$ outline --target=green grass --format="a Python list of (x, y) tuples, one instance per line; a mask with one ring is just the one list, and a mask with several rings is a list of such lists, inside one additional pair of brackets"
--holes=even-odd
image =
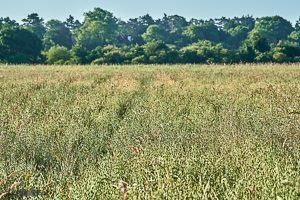
[(3, 194), (3, 199), (136, 199), (300, 199), (300, 64), (290, 65), (181, 66), (104, 66), (100, 67), (76, 66), (71, 67), (55, 66), (0, 66), (0, 195)]

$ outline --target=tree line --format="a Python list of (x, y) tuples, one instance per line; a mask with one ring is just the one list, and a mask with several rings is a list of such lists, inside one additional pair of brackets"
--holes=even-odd
[(115, 17), (112, 13), (100, 8), (96, 8), (84, 14), (83, 23), (75, 19), (71, 15), (64, 21), (52, 19), (46, 22), (36, 13), (29, 14), (20, 24), (9, 18), (0, 18), (0, 63), (24, 64), (137, 64), (202, 63), (206, 64), (215, 63), (235, 63), (300, 62), (300, 19), (293, 25), (287, 20), (279, 16), (270, 16), (258, 18), (249, 15), (240, 17), (212, 19), (207, 20), (195, 19), (187, 20), (183, 17), (178, 15), (165, 15), (160, 19), (153, 19), (149, 14), (124, 21)]

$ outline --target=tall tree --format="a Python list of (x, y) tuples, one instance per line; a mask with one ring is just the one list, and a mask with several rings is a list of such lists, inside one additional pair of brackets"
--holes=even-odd
[(27, 18), (26, 18), (21, 21), (25, 24), (22, 25), (28, 30), (35, 34), (38, 38), (42, 39), (44, 35), (45, 32), (44, 21), (42, 17), (41, 19), (37, 13), (32, 13), (27, 16)]
[(0, 55), (2, 62), (13, 63), (35, 63), (39, 61), (42, 47), (42, 43), (41, 41), (36, 35), (29, 31), (22, 28), (16, 27), (15, 28), (5, 29), (0, 31), (0, 43), (1, 55)]
[(190, 43), (197, 42), (200, 40), (208, 40), (214, 42), (220, 42), (222, 37), (221, 34), (222, 34), (218, 28), (214, 23), (213, 21), (209, 21), (202, 24), (196, 25), (191, 23), (185, 30), (183, 33), (183, 34), (187, 39), (189, 42)]
[(250, 31), (254, 28), (256, 20), (251, 16), (243, 16), (241, 17), (227, 18), (223, 17), (219, 19), (216, 19), (216, 23), (220, 30), (221, 28), (226, 34), (227, 32), (226, 38), (223, 38), (223, 43), (226, 43), (229, 47), (234, 48), (239, 48), (244, 40), (246, 39)]
[(124, 43), (135, 44), (143, 45), (144, 41), (142, 37), (142, 34), (144, 34), (149, 26), (152, 25), (156, 24), (155, 23), (154, 19), (148, 14), (137, 18), (135, 18), (129, 19), (127, 22), (119, 23), (120, 28), (119, 29), (119, 35), (121, 35), (121, 37)]
[(66, 24), (58, 20), (51, 20), (46, 23), (46, 32), (43, 39), (44, 49), (47, 50), (56, 45), (65, 47), (69, 49), (72, 47), (72, 36), (71, 32), (67, 26), (66, 28)]
[(7, 29), (17, 27), (20, 25), (14, 20), (11, 20), (9, 17), (3, 18), (1, 16), (0, 21), (0, 30), (3, 29)]
[(169, 33), (169, 38), (168, 43), (170, 43), (175, 44), (179, 46), (183, 46), (185, 41), (184, 42), (184, 38), (182, 34), (185, 29), (188, 25), (188, 24), (187, 20), (183, 17), (178, 15), (173, 15), (167, 16), (169, 15), (164, 14), (164, 16), (160, 21), (159, 19), (156, 23), (160, 25), (163, 29)]
[(142, 35), (143, 39), (147, 42), (159, 41), (164, 42), (168, 41), (168, 32), (160, 26), (158, 25), (150, 25), (147, 29), (145, 33)]
[(69, 16), (64, 23), (67, 28), (73, 33), (77, 30), (82, 26), (81, 22), (79, 20), (75, 20), (75, 18), (71, 15), (69, 15)]
[(111, 44), (115, 43), (116, 39), (117, 29), (118, 28), (117, 24), (117, 20), (113, 15), (113, 14), (100, 8), (95, 8), (94, 10), (89, 12), (85, 13), (85, 17), (83, 25), (76, 33), (75, 41), (77, 45), (88, 50), (88, 51), (93, 49), (97, 47), (98, 46), (102, 46), (107, 44)]
[(254, 28), (250, 33), (249, 37), (250, 41), (255, 41), (255, 38), (264, 38), (271, 44), (276, 44), (279, 40), (286, 39), (290, 34), (293, 30), (292, 24), (290, 22), (283, 18), (279, 16), (274, 16), (272, 17), (263, 17), (258, 19), (256, 24)]

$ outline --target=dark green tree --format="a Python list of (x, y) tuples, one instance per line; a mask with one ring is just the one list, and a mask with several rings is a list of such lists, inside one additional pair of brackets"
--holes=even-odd
[(73, 33), (77, 30), (82, 26), (81, 22), (79, 20), (75, 20), (75, 18), (71, 15), (69, 15), (69, 16), (64, 23), (67, 28)]
[(290, 22), (283, 18), (279, 16), (274, 16), (272, 17), (263, 17), (258, 19), (256, 24), (254, 28), (250, 33), (249, 36), (249, 40), (252, 41), (256, 40), (258, 38), (265, 38), (272, 46), (272, 44), (276, 44), (279, 40), (285, 39), (290, 35), (293, 30), (292, 24)]
[(63, 46), (69, 49), (72, 47), (72, 36), (71, 32), (68, 27), (66, 27), (65, 23), (62, 22), (58, 20), (51, 20), (46, 23), (46, 33), (45, 33), (43, 41), (44, 47), (45, 50), (49, 50), (51, 47), (56, 46)]
[(122, 43), (129, 44), (136, 44), (141, 45), (145, 42), (144, 41), (142, 37), (142, 34), (144, 34), (149, 26), (155, 24), (155, 22), (151, 16), (147, 14), (138, 18), (129, 19), (128, 22), (123, 22), (119, 23), (119, 36)]
[(98, 46), (103, 46), (109, 44), (114, 44), (116, 41), (117, 27), (118, 29), (117, 22), (118, 21), (113, 15), (113, 14), (100, 8), (96, 8), (92, 11), (88, 12), (84, 14), (85, 16), (84, 22), (80, 29), (76, 31), (76, 35), (75, 40), (76, 45), (89, 51), (92, 50)]
[(22, 20), (23, 24), (24, 27), (28, 30), (35, 34), (38, 38), (42, 39), (45, 33), (44, 21), (42, 17), (41, 19), (37, 13), (33, 13), (26, 16), (28, 17)]
[(167, 42), (170, 43), (174, 44), (181, 47), (182, 46), (186, 43), (185, 42), (183, 34), (182, 34), (186, 27), (189, 25), (187, 21), (184, 17), (177, 15), (169, 15), (164, 14), (164, 17), (156, 22), (159, 25), (166, 31), (169, 33), (169, 37)]
[(19, 26), (19, 25), (15, 20), (11, 20), (9, 17), (3, 18), (1, 16), (0, 21), (0, 30), (14, 28)]
[(167, 31), (160, 26), (158, 25), (150, 25), (147, 29), (145, 33), (142, 35), (143, 39), (147, 42), (151, 42), (158, 41), (164, 42), (168, 41), (169, 38), (168, 37), (169, 35)]
[(143, 46), (145, 54), (146, 62), (147, 63), (154, 64), (156, 63), (161, 64), (172, 63), (176, 63), (177, 61), (178, 56), (177, 55), (177, 51), (171, 46), (166, 45), (164, 42), (157, 40), (159, 41), (153, 41), (148, 43)]
[(236, 49), (240, 47), (242, 43), (247, 37), (250, 31), (254, 28), (255, 24), (255, 19), (251, 16), (244, 16), (240, 17), (228, 18), (223, 17), (219, 19), (216, 19), (216, 25), (226, 33), (228, 35), (223, 35), (226, 36), (222, 38), (222, 42), (227, 44), (226, 45), (234, 49)]
[(255, 50), (259, 51), (260, 53), (264, 53), (270, 51), (271, 47), (270, 46), (267, 39), (265, 38), (255, 38), (253, 42), (253, 46)]
[(42, 43), (41, 41), (36, 35), (29, 31), (25, 29), (17, 27), (13, 28), (10, 28), (1, 30), (0, 33), (0, 37), (1, 59), (2, 62), (11, 63), (36, 63), (40, 61), (41, 55)]
[(198, 42), (200, 40), (208, 40), (214, 42), (220, 42), (221, 40), (221, 33), (218, 28), (213, 22), (214, 21), (210, 21), (202, 24), (197, 25), (191, 24), (187, 27), (183, 33), (183, 34), (187, 39), (189, 42), (190, 43)]

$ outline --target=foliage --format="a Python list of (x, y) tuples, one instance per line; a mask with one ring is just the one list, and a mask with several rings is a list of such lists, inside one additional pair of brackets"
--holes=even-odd
[(187, 38), (190, 43), (197, 42), (200, 40), (208, 40), (214, 42), (220, 42), (221, 40), (221, 34), (219, 31), (218, 27), (211, 21), (198, 25), (190, 24), (183, 33), (183, 35)]
[(52, 46), (46, 53), (45, 51), (45, 55), (47, 60), (45, 61), (49, 64), (57, 64), (61, 65), (70, 63), (71, 58), (72, 56), (70, 52), (66, 47), (60, 46)]
[(71, 32), (69, 28), (67, 28), (66, 24), (58, 20), (51, 20), (46, 23), (46, 30), (43, 41), (44, 49), (47, 50), (56, 45), (63, 46), (69, 49), (72, 47), (72, 36)]
[(258, 19), (256, 24), (253, 30), (250, 32), (249, 37), (250, 40), (254, 40), (256, 38), (265, 38), (269, 43), (273, 44), (278, 42), (279, 40), (286, 39), (288, 36), (293, 30), (292, 24), (290, 22), (279, 16), (275, 16), (273, 17), (262, 17)]
[(117, 20), (113, 15), (113, 14), (109, 12), (99, 8), (95, 8), (94, 10), (89, 12), (85, 13), (85, 17), (84, 22), (80, 29), (76, 32), (75, 41), (76, 45), (86, 49), (91, 50), (97, 47), (98, 46), (103, 46), (109, 44), (114, 43), (117, 29)]
[(28, 30), (35, 34), (39, 39), (43, 39), (45, 33), (44, 20), (42, 17), (41, 19), (37, 13), (33, 13), (26, 16), (28, 17), (24, 19), (21, 21), (25, 24), (22, 25)]
[(0, 32), (0, 46), (1, 50), (0, 55), (1, 61), (5, 63), (35, 63), (39, 62), (42, 46), (41, 40), (33, 33), (23, 28), (15, 27), (17, 28), (12, 28), (2, 29)]
[[(48, 63), (40, 55), (41, 51), (46, 52), (52, 47), (61, 46), (65, 47), (70, 51), (72, 63), (81, 64), (125, 64), (138, 63), (151, 64), (174, 63), (234, 63), (243, 62), (247, 63), (260, 62), (299, 62), (300, 32), (300, 20), (296, 21), (295, 26), (285, 19), (279, 16), (265, 16), (257, 19), (249, 15), (240, 17), (212, 19), (207, 20), (195, 19), (188, 21), (182, 16), (165, 14), (161, 19), (153, 19), (149, 14), (124, 21), (116, 17), (110, 12), (100, 8), (96, 8), (91, 11), (85, 13), (83, 22), (78, 21), (71, 15), (64, 21), (52, 19), (46, 22), (36, 13), (29, 14), (20, 24), (9, 18), (0, 18), (0, 32), (5, 35), (7, 31), (24, 29), (31, 32), (40, 40), (30, 44), (25, 48), (37, 48), (30, 50), (36, 54), (27, 57), (27, 53), (16, 53), (13, 45), (0, 44), (0, 63)], [(9, 44), (16, 44), (20, 42), (20, 38), (10, 37)], [(24, 34), (24, 41), (32, 41), (31, 34)], [(42, 48), (37, 44), (42, 42)]]
[(147, 42), (153, 42), (158, 41), (163, 42), (167, 42), (168, 38), (168, 32), (160, 26), (158, 25), (150, 25), (147, 29), (145, 33), (142, 35), (143, 39)]

